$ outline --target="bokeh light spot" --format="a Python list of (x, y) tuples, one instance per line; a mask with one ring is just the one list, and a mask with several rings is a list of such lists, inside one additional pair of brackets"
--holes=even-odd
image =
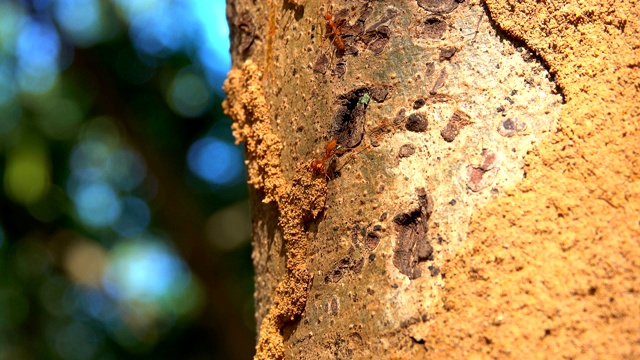
[(188, 270), (181, 260), (165, 245), (158, 241), (133, 241), (118, 243), (111, 253), (111, 259), (103, 283), (108, 294), (112, 297), (121, 301), (157, 302), (178, 295), (189, 285), (190, 277)]
[(180, 71), (175, 77), (169, 89), (169, 102), (175, 112), (183, 116), (188, 117), (195, 117), (203, 114), (210, 106), (212, 97), (207, 84), (204, 79), (189, 68)]
[(112, 183), (121, 191), (131, 191), (141, 184), (145, 177), (146, 173), (146, 166), (143, 159), (136, 153), (132, 151), (123, 149), (115, 152), (109, 157), (106, 165), (108, 169), (108, 176)]
[(101, 284), (101, 280), (107, 265), (107, 253), (105, 249), (96, 242), (85, 240), (75, 240), (69, 247), (63, 260), (63, 266), (72, 281), (78, 284), (98, 288)]
[(230, 250), (249, 240), (251, 231), (250, 218), (250, 210), (248, 201), (244, 201), (232, 205), (225, 208), (212, 214), (206, 222), (205, 229), (208, 239), (218, 248), (225, 250)]
[(26, 141), (13, 147), (7, 157), (7, 163), (4, 176), (4, 187), (7, 195), (15, 201), (26, 205), (35, 203), (46, 194), (50, 186), (49, 167), (49, 161), (46, 149), (45, 144), (37, 140)]
[(204, 180), (215, 185), (226, 186), (233, 185), (239, 181), (242, 175), (243, 163), (243, 158), (240, 148), (222, 140), (212, 137), (206, 137), (197, 141), (190, 147), (187, 158), (189, 167), (191, 171)]
[(55, 29), (51, 24), (38, 22), (34, 20), (28, 19), (24, 24), (18, 37), (16, 51), (16, 56), (18, 60), (18, 75), (19, 83), (22, 89), (27, 92), (38, 93), (42, 93), (50, 89), (57, 78), (58, 68), (58, 57), (60, 49), (60, 40), (58, 34)]
[(82, 119), (82, 112), (78, 104), (74, 101), (62, 98), (54, 98), (43, 102), (39, 111), (39, 124), (42, 130), (50, 137), (54, 139), (63, 140), (68, 139), (75, 135), (76, 130)]
[(70, 166), (74, 176), (86, 181), (106, 179), (109, 169), (108, 165), (109, 159), (114, 150), (104, 142), (95, 140), (86, 140), (79, 143), (75, 148), (72, 153), (70, 161)]
[(133, 237), (138, 235), (145, 231), (150, 221), (151, 216), (149, 208), (143, 200), (135, 197), (126, 197), (122, 199), (122, 209), (121, 214), (117, 221), (113, 224), (113, 228), (121, 237)]
[(55, 4), (55, 14), (59, 23), (63, 29), (73, 40), (78, 46), (89, 46), (100, 40), (103, 35), (104, 26), (101, 15), (101, 6), (99, 2), (95, 0), (58, 0)]
[(79, 185), (73, 197), (77, 213), (83, 223), (89, 226), (98, 228), (110, 226), (120, 216), (121, 210), (121, 204), (120, 200), (113, 189), (108, 183), (102, 182), (96, 182), (92, 183), (84, 183)]

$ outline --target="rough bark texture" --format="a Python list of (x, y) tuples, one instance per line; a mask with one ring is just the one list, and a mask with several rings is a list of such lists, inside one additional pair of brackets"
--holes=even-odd
[(235, 137), (245, 143), (254, 214), (254, 262), (256, 269), (256, 316), (259, 326), (257, 359), (299, 359), (336, 358), (603, 357), (632, 358), (640, 356), (639, 285), (640, 256), (639, 107), (640, 100), (638, 4), (634, 2), (494, 1), (417, 0), (404, 2), (366, 1), (233, 2), (228, 5), (234, 66), (224, 87), (229, 96), (224, 107), (233, 120)]

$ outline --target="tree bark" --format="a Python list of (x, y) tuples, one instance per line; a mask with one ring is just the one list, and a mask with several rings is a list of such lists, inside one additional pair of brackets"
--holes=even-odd
[[(638, 303), (637, 277), (640, 255), (637, 249), (639, 208), (627, 205), (620, 197), (639, 201), (638, 171), (594, 171), (598, 146), (638, 132), (638, 110), (637, 15), (633, 4), (613, 5), (552, 1), (548, 3), (491, 1), (485, 6), (480, 1), (422, 0), (403, 2), (367, 1), (338, 1), (331, 3), (310, 0), (295, 2), (231, 2), (227, 11), (231, 27), (233, 67), (226, 82), (225, 111), (232, 117), (235, 137), (245, 145), (253, 209), (253, 259), (256, 270), (257, 359), (468, 357), (472, 354), (497, 357), (606, 354), (607, 348), (589, 326), (607, 324), (610, 330), (627, 334), (616, 337), (619, 357), (638, 355), (638, 317), (628, 310)], [(571, 268), (584, 268), (601, 252), (615, 255), (622, 272), (613, 272), (615, 289), (599, 287), (599, 273), (583, 271), (564, 284)], [(618, 141), (610, 160), (621, 166), (627, 158), (637, 164), (638, 145)], [(620, 120), (624, 129), (596, 138), (591, 125), (602, 126), (611, 115)], [(590, 299), (575, 300), (575, 294), (595, 295), (600, 290), (625, 304), (613, 305)], [(618, 106), (607, 113), (594, 98), (605, 82), (609, 86), (603, 99)], [(605, 213), (629, 241), (601, 223), (583, 223)], [(574, 151), (578, 140), (590, 150), (587, 157), (558, 155)], [(540, 272), (541, 260), (532, 253), (550, 257), (549, 273)], [(597, 314), (581, 319), (580, 303)], [(577, 245), (596, 237), (599, 245)], [(602, 318), (611, 309), (619, 315)], [(588, 115), (578, 110), (586, 103)], [(558, 77), (553, 83), (548, 69)], [(589, 50), (598, 44), (599, 54)]]

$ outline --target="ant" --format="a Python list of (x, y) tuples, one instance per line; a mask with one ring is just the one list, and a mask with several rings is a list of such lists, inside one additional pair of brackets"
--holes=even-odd
[(311, 168), (315, 173), (327, 175), (326, 166), (327, 161), (331, 159), (337, 152), (340, 147), (337, 143), (336, 139), (334, 138), (327, 143), (325, 147), (325, 155), (321, 158), (313, 160), (310, 165)]
[(325, 34), (325, 37), (333, 37), (332, 41), (335, 45), (340, 51), (344, 51), (346, 46), (343, 38), (342, 37), (342, 28), (344, 25), (344, 18), (336, 23), (333, 19), (333, 15), (330, 13), (325, 13), (324, 17), (326, 22), (327, 29), (331, 29), (331, 32)]

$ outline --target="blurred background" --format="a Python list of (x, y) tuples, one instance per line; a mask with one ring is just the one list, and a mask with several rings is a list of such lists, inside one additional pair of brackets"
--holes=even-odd
[(229, 121), (221, 112), (222, 84), (230, 65), (229, 42), (224, 0), (0, 0), (0, 289), (0, 359), (250, 359), (254, 352), (253, 277), (250, 255), (250, 223), (242, 149), (234, 144)]

